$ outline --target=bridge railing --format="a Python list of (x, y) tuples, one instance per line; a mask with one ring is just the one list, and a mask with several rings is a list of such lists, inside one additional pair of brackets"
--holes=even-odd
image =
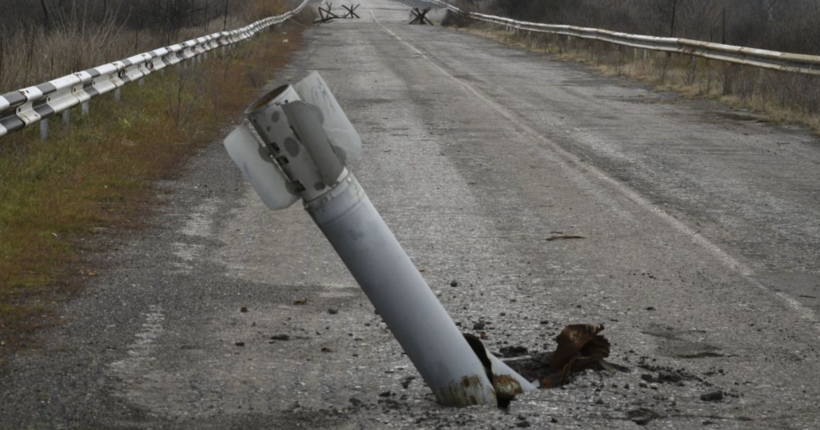
[(32, 125), (41, 121), (41, 136), (47, 136), (47, 119), (61, 112), (67, 114), (68, 110), (78, 105), (83, 105), (83, 113), (87, 113), (89, 100), (118, 89), (129, 83), (139, 81), (146, 76), (168, 67), (205, 54), (218, 48), (232, 45), (245, 41), (264, 29), (283, 23), (303, 10), (310, 0), (303, 0), (301, 4), (293, 10), (281, 15), (268, 17), (235, 30), (215, 33), (133, 56), (79, 72), (71, 74), (37, 85), (0, 95), (0, 137)]
[(546, 24), (515, 20), (507, 18), (484, 14), (464, 11), (441, 0), (423, 0), (429, 3), (446, 8), (455, 13), (472, 19), (502, 26), (511, 30), (560, 35), (590, 40), (596, 40), (618, 45), (654, 51), (677, 53), (706, 58), (732, 63), (779, 71), (815, 75), (820, 75), (820, 56), (789, 53), (680, 38), (647, 36), (612, 31), (601, 29), (562, 25)]

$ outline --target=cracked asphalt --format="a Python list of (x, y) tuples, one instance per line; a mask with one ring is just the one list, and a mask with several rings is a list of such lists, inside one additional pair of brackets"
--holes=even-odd
[[(532, 351), (549, 350), (564, 324), (603, 322), (612, 345), (611, 361), (627, 370), (611, 373), (586, 371), (565, 388), (521, 395), (506, 412), (492, 407), (440, 408), (381, 320), (306, 213), (299, 206), (277, 213), (265, 209), (217, 141), (188, 162), (180, 178), (156, 185), (163, 204), (145, 232), (115, 240), (116, 249), (97, 258), (104, 268), (80, 297), (63, 305), (61, 326), (40, 332), (37, 349), (13, 356), (0, 383), (0, 429), (267, 428), (547, 428), (622, 429), (637, 428), (811, 429), (820, 427), (818, 364), (820, 288), (820, 141), (801, 129), (758, 122), (754, 115), (703, 101), (689, 101), (616, 78), (602, 77), (578, 66), (439, 27), (408, 26), (408, 6), (388, 0), (361, 0), (360, 20), (341, 20), (305, 31), (305, 49), (273, 85), (319, 70), (365, 141), (362, 160), (351, 167), (374, 203), (451, 315), (467, 333), (483, 321), (490, 351), (521, 345)], [(578, 235), (584, 239), (546, 240), (559, 235)]]

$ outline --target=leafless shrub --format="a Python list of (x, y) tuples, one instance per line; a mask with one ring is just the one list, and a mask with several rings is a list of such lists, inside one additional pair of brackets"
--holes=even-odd
[(177, 69), (176, 79), (168, 81), (165, 91), (168, 102), (168, 112), (178, 128), (182, 128), (186, 126), (194, 115), (199, 105), (202, 101), (202, 86), (200, 85), (203, 80), (202, 71), (194, 68), (192, 64), (187, 67)]
[[(9, 92), (103, 64), (217, 31), (238, 28), (267, 14), (277, 14), (296, 4), (296, 0), (288, 2), (263, 0), (248, 1), (222, 0), (104, 0), (100, 2), (84, 2), (60, 0), (41, 0), (49, 12), (48, 20), (35, 12), (41, 11), (40, 1), (21, 0), (2, 5), (4, 16), (0, 24), (0, 94)], [(142, 8), (156, 3), (161, 11), (188, 11), (189, 15), (184, 19), (175, 19), (176, 27), (159, 23)], [(230, 7), (228, 16), (223, 16), (226, 2)], [(172, 9), (176, 3), (179, 9)]]
[(784, 51), (820, 54), (820, 2), (813, 0), (570, 0), (496, 0), (486, 10), (517, 19), (550, 23), (588, 26), (606, 29), (659, 36), (672, 36), (712, 41)]
[(662, 84), (666, 84), (667, 77), (672, 60), (672, 56), (665, 53), (660, 54), (653, 56), (653, 62), (654, 66), (653, 71), (657, 78), (658, 83)]

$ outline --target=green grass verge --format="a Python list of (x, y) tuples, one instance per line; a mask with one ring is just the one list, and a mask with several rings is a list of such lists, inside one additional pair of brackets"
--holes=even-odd
[(56, 118), (52, 119), (49, 140), (39, 141), (39, 126), (0, 139), (0, 357), (30, 342), (30, 333), (54, 322), (54, 305), (68, 297), (90, 277), (96, 276), (99, 268), (89, 267), (80, 254), (94, 240), (85, 240), (101, 231), (116, 232), (140, 227), (140, 220), (156, 201), (152, 196), (154, 181), (171, 176), (191, 152), (221, 137), (221, 130), (230, 119), (237, 118), (275, 71), (287, 64), (291, 55), (300, 46), (302, 26), (288, 25), (257, 36), (222, 55), (213, 56), (196, 67), (171, 67), (164, 74), (156, 73), (148, 76), (143, 87), (133, 84), (122, 88), (122, 102), (109, 95), (91, 101), (91, 115), (82, 118), (78, 109), (73, 110), (70, 126), (65, 126)]

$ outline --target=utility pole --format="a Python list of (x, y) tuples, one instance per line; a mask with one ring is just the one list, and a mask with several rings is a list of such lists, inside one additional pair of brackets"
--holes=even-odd
[(229, 0), (225, 0), (225, 5), (223, 21), (223, 31), (227, 31), (227, 20), (228, 14)]
[(210, 1), (206, 0), (205, 4), (204, 13), (204, 24), (205, 30), (207, 33), (208, 29), (209, 21), (208, 12)]
[(727, 43), (726, 34), (726, 9), (725, 6), (722, 10), (722, 44), (726, 44)]
[(676, 10), (676, 8), (677, 0), (673, 0), (672, 9), (671, 24), (670, 37), (674, 37), (675, 33)]

